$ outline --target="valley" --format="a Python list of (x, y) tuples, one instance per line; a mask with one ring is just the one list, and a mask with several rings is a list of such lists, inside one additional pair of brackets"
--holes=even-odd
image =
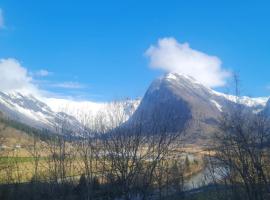
[[(90, 198), (115, 198), (126, 195), (159, 196), (158, 198), (185, 193), (193, 197), (193, 192), (215, 183), (222, 187), (228, 175), (227, 169), (221, 165), (224, 150), (220, 151), (218, 141), (221, 139), (219, 135), (223, 122), (229, 122), (231, 118), (225, 120), (228, 113), (231, 117), (237, 107), (242, 110), (253, 118), (261, 114), (268, 115), (269, 98), (260, 98), (238, 97), (217, 92), (200, 84), (191, 77), (170, 73), (154, 80), (142, 99), (134, 100), (129, 99), (107, 103), (80, 102), (58, 99), (39, 99), (32, 96), (25, 96), (21, 94), (9, 94), (1, 93), (0, 106), (1, 110), (0, 133), (1, 144), (0, 155), (0, 181), (2, 185), (14, 185), (19, 184), (28, 191), (27, 184), (33, 184), (37, 187), (44, 187), (40, 191), (53, 195), (49, 190), (58, 189), (62, 195), (77, 195), (72, 192), (65, 192), (64, 187), (74, 188), (83, 187), (88, 189), (83, 193)], [(100, 189), (88, 188), (87, 184), (90, 184)], [(37, 190), (35, 195), (41, 195)]]

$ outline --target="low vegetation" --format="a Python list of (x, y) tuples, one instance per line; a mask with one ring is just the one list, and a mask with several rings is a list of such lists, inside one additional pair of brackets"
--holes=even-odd
[[(1, 121), (1, 130), (0, 187), (0, 199), (123, 199), (127, 200), (140, 199), (183, 199), (192, 200), (217, 199), (221, 200), (230, 199), (266, 200), (270, 198), (270, 161), (269, 157), (270, 149), (270, 126), (269, 119), (262, 114), (251, 113), (237, 104), (232, 107), (232, 112), (224, 114), (220, 119), (219, 129), (214, 136), (214, 143), (203, 153), (188, 152), (185, 146), (184, 133), (168, 133), (164, 127), (155, 126), (154, 130), (143, 131), (141, 121), (128, 127), (120, 126), (111, 130), (102, 124), (105, 120), (101, 118), (89, 119), (85, 116), (82, 122), (85, 126), (79, 133), (80, 137), (71, 139), (64, 136), (66, 131), (65, 123), (55, 128), (56, 134), (52, 135), (19, 126), (11, 122)], [(187, 186), (190, 179), (199, 174), (205, 175), (205, 181), (193, 188)], [(118, 125), (121, 120), (121, 113), (114, 113), (110, 118), (110, 123)], [(4, 137), (8, 130), (18, 139)], [(96, 127), (91, 128), (89, 124)]]

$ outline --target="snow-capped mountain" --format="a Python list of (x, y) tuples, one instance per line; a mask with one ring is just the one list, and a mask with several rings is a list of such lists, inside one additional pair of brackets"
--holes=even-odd
[(99, 124), (102, 128), (107, 130), (118, 126), (129, 119), (137, 108), (140, 103), (140, 99), (133, 100), (129, 99), (122, 100), (111, 102), (104, 103), (100, 103), (88, 101), (78, 101), (63, 99), (48, 98), (45, 101), (50, 108), (55, 112), (64, 112), (69, 115), (74, 117), (84, 125), (91, 129), (99, 129)]
[(129, 123), (135, 122), (140, 119), (146, 131), (153, 132), (153, 133), (159, 129), (169, 132), (181, 132), (185, 127), (192, 140), (196, 140), (199, 138), (205, 138), (216, 130), (217, 122), (218, 118), (220, 117), (222, 112), (229, 112), (232, 105), (241, 104), (253, 112), (257, 112), (263, 110), (267, 102), (268, 98), (262, 98), (236, 97), (232, 95), (227, 95), (213, 90), (203, 85), (191, 77), (174, 73), (170, 73), (157, 79), (152, 83), (143, 98), (138, 108), (130, 119)]
[(4, 115), (10, 119), (15, 120), (33, 127), (41, 129), (47, 129), (52, 131), (56, 131), (58, 127), (65, 123), (66, 128), (70, 131), (75, 132), (80, 129), (80, 123), (74, 117), (67, 114), (63, 112), (55, 112), (46, 104), (32, 95), (24, 95), (20, 93), (16, 92), (8, 93), (0, 92), (0, 110)]
[[(153, 81), (142, 99), (132, 100), (128, 99), (109, 103), (101, 103), (86, 101), (77, 101), (64, 99), (48, 98), (42, 98), (31, 95), (26, 95), (16, 92), (8, 93), (0, 92), (0, 111), (10, 118), (37, 128), (43, 128), (55, 130), (55, 127), (63, 125), (63, 123), (74, 133), (78, 133), (82, 127), (86, 127), (96, 129), (102, 128), (104, 130), (116, 127), (122, 123), (129, 124), (139, 119), (143, 121), (145, 130), (152, 131), (158, 126), (170, 132), (180, 131), (188, 125), (194, 139), (198, 137), (202, 138), (205, 137), (205, 132), (213, 132), (217, 123), (218, 118), (222, 112), (230, 111), (230, 107), (236, 103), (241, 104), (255, 113), (264, 110), (270, 113), (270, 100), (267, 98), (236, 97), (218, 92), (206, 87), (191, 77), (174, 73), (169, 73)], [(97, 121), (102, 122), (102, 127), (97, 127)]]
[[(192, 86), (194, 88), (200, 88), (203, 90), (207, 91), (211, 94), (212, 97), (216, 96), (217, 98), (220, 97), (224, 97), (225, 99), (234, 103), (242, 104), (243, 105), (252, 108), (259, 108), (263, 109), (263, 107), (265, 107), (267, 102), (269, 99), (269, 97), (255, 97), (241, 96), (237, 97), (233, 95), (223, 93), (219, 92), (216, 91), (203, 85), (203, 84), (197, 81), (193, 78), (189, 76), (175, 73), (169, 73), (162, 77), (158, 79), (165, 79), (173, 81), (173, 80), (180, 82), (185, 82), (189, 80), (189, 82), (188, 84)], [(186, 79), (186, 81), (183, 81), (183, 79)]]
[(39, 128), (52, 127), (53, 125), (54, 118), (56, 117), (56, 113), (55, 113), (51, 110), (49, 106), (48, 106), (31, 95), (23, 95), (20, 93), (15, 92), (9, 93), (0, 92), (0, 110), (6, 115), (10, 118), (33, 126)]
[(57, 131), (57, 128), (64, 125), (67, 133), (74, 134), (79, 134), (82, 127), (86, 125), (90, 128), (93, 126), (95, 118), (99, 117), (108, 118), (109, 114), (113, 114), (116, 110), (121, 110), (123, 117), (123, 121), (127, 120), (137, 107), (139, 103), (139, 100), (128, 100), (111, 103), (96, 103), (87, 101), (79, 102), (62, 99), (34, 97), (33, 95), (24, 95), (18, 92), (0, 92), (0, 111), (9, 118), (26, 124), (33, 127), (41, 129), (48, 129), (52, 131)]
[(140, 99), (133, 100), (129, 99), (122, 100), (111, 102), (102, 102), (100, 103), (88, 101), (77, 101), (64, 99), (48, 98), (44, 100), (49, 107), (55, 112), (64, 112), (72, 116), (73, 116), (79, 120), (81, 120), (82, 117), (87, 116), (95, 116), (99, 114), (111, 111), (116, 108), (121, 110), (124, 114), (124, 115), (128, 117), (131, 116), (138, 106), (140, 102)]

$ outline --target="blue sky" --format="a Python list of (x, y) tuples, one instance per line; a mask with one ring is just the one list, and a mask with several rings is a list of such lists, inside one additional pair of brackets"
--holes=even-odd
[[(211, 0), (167, 1), (138, 1), (119, 0), (109, 1), (74, 1), (48, 0), (44, 1), (26, 0), (22, 1), (8, 0), (1, 0), (0, 5), (1, 10), (0, 25), (0, 59), (14, 58), (27, 70), (28, 76), (32, 78), (32, 82), (40, 88), (53, 93), (98, 101), (104, 101), (126, 97), (134, 98), (143, 95), (152, 80), (166, 71), (159, 62), (155, 67), (149, 67), (153, 55), (145, 55), (151, 45), (159, 49), (158, 39), (173, 38), (177, 44), (188, 43), (190, 48), (211, 56), (215, 56), (223, 63), (218, 66), (223, 70), (234, 71), (240, 75), (242, 94), (256, 96), (269, 96), (270, 92), (270, 11), (270, 1), (217, 1)], [(229, 86), (217, 87), (217, 90), (226, 91)], [(42, 69), (50, 72), (47, 74), (38, 73)]]

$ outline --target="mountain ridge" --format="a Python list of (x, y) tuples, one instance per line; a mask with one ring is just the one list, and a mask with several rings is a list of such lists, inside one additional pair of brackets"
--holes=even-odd
[[(222, 112), (229, 112), (233, 105), (238, 104), (242, 105), (252, 112), (257, 112), (263, 110), (266, 104), (267, 98), (260, 98), (238, 97), (217, 92), (203, 85), (191, 77), (174, 73), (169, 73), (156, 79), (152, 83), (145, 94), (138, 108), (130, 119), (130, 123), (134, 123), (137, 120), (141, 120), (145, 130), (154, 130), (156, 125), (167, 126), (173, 126), (171, 127), (167, 127), (167, 131), (172, 132), (181, 132), (185, 129), (185, 134), (189, 137), (188, 141), (192, 143), (197, 143), (199, 139), (204, 142), (205, 139), (209, 139), (217, 129), (219, 117), (221, 117)], [(150, 121), (155, 119), (155, 123)], [(161, 109), (161, 114), (159, 113)]]
[[(82, 121), (86, 118), (92, 118), (101, 117), (106, 118), (104, 122), (108, 123), (109, 119), (117, 110), (124, 116), (118, 124), (114, 124), (114, 127), (126, 121), (131, 121), (144, 115), (144, 123), (150, 125), (146, 129), (151, 130), (151, 120), (155, 117), (156, 122), (161, 126), (170, 126), (168, 132), (182, 131), (189, 121), (189, 126), (193, 127), (190, 131), (197, 135), (203, 135), (199, 132), (213, 131), (211, 126), (215, 126), (217, 120), (221, 113), (229, 110), (230, 105), (237, 103), (241, 104), (254, 112), (258, 112), (270, 107), (270, 100), (266, 97), (252, 98), (244, 96), (238, 97), (218, 92), (201, 84), (192, 77), (175, 73), (168, 73), (154, 80), (149, 87), (143, 98), (134, 100), (128, 99), (120, 101), (105, 103), (100, 103), (88, 101), (79, 102), (65, 99), (47, 98), (39, 98), (32, 95), (24, 95), (16, 92), (8, 93), (0, 92), (0, 110), (10, 118), (27, 124), (37, 128), (43, 128), (54, 129), (56, 125), (59, 125), (67, 120), (70, 127), (73, 127), (73, 132), (79, 132), (82, 125)], [(109, 123), (107, 128), (114, 128)], [(167, 112), (171, 109), (171, 113)], [(170, 117), (173, 120), (169, 121)]]

